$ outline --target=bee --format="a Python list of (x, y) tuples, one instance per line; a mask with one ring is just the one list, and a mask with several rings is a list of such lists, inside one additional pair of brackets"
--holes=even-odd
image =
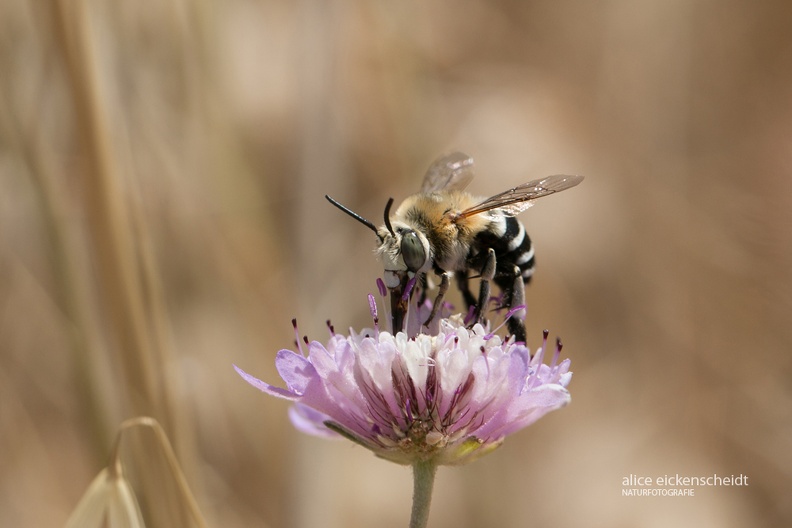
[[(501, 306), (507, 307), (513, 312), (507, 323), (509, 331), (517, 341), (525, 342), (524, 309), (524, 288), (533, 276), (535, 264), (534, 248), (524, 226), (515, 216), (534, 204), (534, 200), (577, 186), (583, 180), (583, 176), (555, 175), (529, 182), (482, 200), (464, 190), (473, 178), (473, 158), (461, 152), (453, 152), (437, 159), (429, 167), (419, 192), (406, 198), (391, 217), (393, 198), (388, 201), (384, 213), (384, 224), (379, 227), (326, 195), (331, 203), (376, 233), (377, 253), (384, 266), (384, 282), (390, 291), (393, 332), (403, 329), (409, 298), (418, 283), (425, 290), (427, 272), (433, 271), (441, 278), (438, 292), (426, 324), (436, 317), (453, 276), (475, 323), (483, 321), (485, 308), (490, 298), (491, 282), (495, 283), (502, 292)], [(477, 298), (470, 290), (469, 279), (480, 277), (479, 292)]]

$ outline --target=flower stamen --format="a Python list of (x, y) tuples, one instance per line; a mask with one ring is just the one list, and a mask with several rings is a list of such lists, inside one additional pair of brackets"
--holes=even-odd
[(300, 352), (305, 358), (306, 354), (301, 345), (301, 341), (298, 330), (297, 321), (295, 317), (291, 320), (294, 331), (295, 337), (294, 343)]

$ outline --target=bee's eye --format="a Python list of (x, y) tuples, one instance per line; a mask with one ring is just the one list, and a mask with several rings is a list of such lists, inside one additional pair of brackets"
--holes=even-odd
[(409, 271), (416, 272), (423, 266), (426, 260), (426, 254), (423, 246), (417, 234), (413, 231), (410, 231), (402, 236), (401, 243), (401, 251), (403, 259)]

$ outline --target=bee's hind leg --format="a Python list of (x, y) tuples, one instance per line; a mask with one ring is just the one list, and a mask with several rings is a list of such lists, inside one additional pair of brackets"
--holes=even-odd
[(480, 274), (480, 288), (478, 301), (474, 312), (473, 323), (484, 323), (484, 312), (489, 302), (491, 288), (490, 283), (494, 279), (497, 263), (494, 249), (490, 248), (488, 251), (487, 258)]
[(440, 274), (441, 282), (438, 289), (438, 293), (435, 299), (431, 312), (429, 316), (423, 325), (428, 326), (434, 319), (437, 315), (441, 307), (445, 295), (449, 288), (450, 282), (450, 272), (444, 272)]
[(507, 325), (509, 331), (514, 337), (516, 342), (526, 342), (526, 330), (524, 320), (526, 315), (525, 302), (525, 285), (520, 268), (514, 265), (514, 272), (512, 284), (505, 289), (504, 294), (504, 299), (507, 299), (509, 303), (509, 310), (511, 311), (520, 306), (524, 307), (514, 312), (508, 320)]

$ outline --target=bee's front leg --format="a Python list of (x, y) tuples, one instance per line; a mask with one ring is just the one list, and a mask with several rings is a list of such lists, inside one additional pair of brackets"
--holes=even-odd
[(430, 314), (426, 321), (422, 324), (427, 327), (432, 322), (439, 312), (441, 306), (445, 295), (449, 288), (450, 282), (450, 272), (444, 272), (440, 274), (441, 282), (438, 289), (438, 293), (436, 297)]
[(419, 295), (417, 304), (418, 306), (422, 305), (425, 301), (427, 297), (427, 293), (429, 286), (428, 281), (427, 274), (423, 273), (419, 277), (414, 288), (413, 293), (418, 293)]
[(507, 293), (505, 291), (505, 298), (510, 299), (509, 308), (510, 311), (522, 305), (523, 308), (514, 312), (508, 320), (507, 324), (509, 331), (514, 337), (516, 342), (526, 342), (526, 331), (524, 319), (526, 315), (525, 302), (525, 285), (520, 268), (516, 265), (514, 268), (514, 280)]
[(405, 318), (407, 313), (410, 293), (404, 294), (409, 282), (409, 278), (407, 272), (393, 271), (386, 271), (384, 279), (390, 293), (391, 308), (392, 330), (394, 335), (404, 329)]
[(480, 273), (480, 289), (478, 301), (474, 312), (473, 323), (484, 323), (484, 312), (489, 301), (491, 288), (490, 283), (494, 278), (497, 264), (495, 252), (491, 247), (488, 252), (486, 261)]

